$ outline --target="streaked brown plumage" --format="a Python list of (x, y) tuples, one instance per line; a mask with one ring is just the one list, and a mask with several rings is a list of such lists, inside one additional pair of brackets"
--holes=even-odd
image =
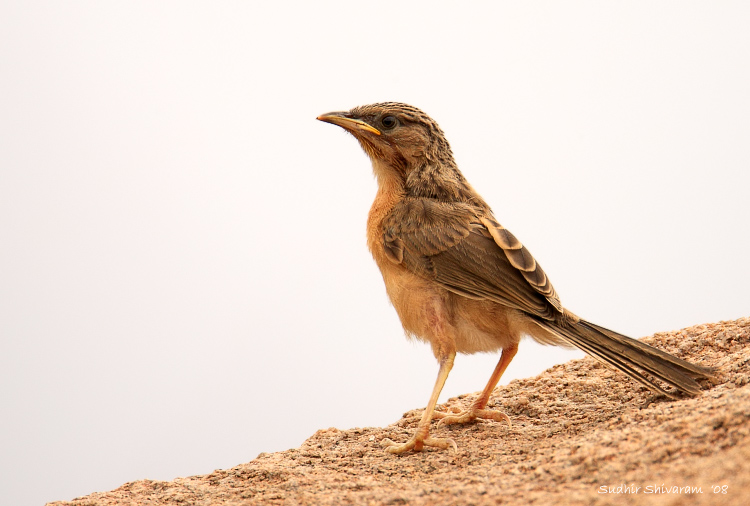
[[(430, 420), (441, 417), (441, 423), (463, 423), (479, 418), (510, 421), (504, 413), (485, 409), (489, 396), (515, 354), (521, 337), (527, 335), (542, 343), (577, 347), (655, 391), (674, 398), (674, 392), (662, 389), (657, 379), (689, 395), (698, 395), (701, 386), (694, 380), (712, 377), (713, 369), (698, 366), (625, 336), (583, 320), (564, 308), (544, 271), (518, 239), (496, 221), (490, 208), (458, 170), (448, 143), (436, 122), (416, 107), (391, 101), (318, 116), (319, 120), (338, 125), (354, 135), (370, 158), (378, 181), (378, 192), (370, 211), (367, 226), (368, 245), (383, 276), (386, 289), (407, 334), (430, 343), (440, 366), (435, 387), (415, 435), (403, 445), (385, 441), (388, 451), (396, 454), (425, 447), (456, 448), (453, 440), (428, 437)], [(482, 394), (467, 411), (454, 416), (435, 412), (435, 405), (457, 352), (468, 353), (502, 350), (501, 358)]]

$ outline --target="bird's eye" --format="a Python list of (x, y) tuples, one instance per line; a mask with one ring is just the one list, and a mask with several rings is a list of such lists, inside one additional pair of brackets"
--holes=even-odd
[(393, 116), (384, 116), (386, 117), (382, 118), (381, 123), (385, 128), (389, 129), (395, 127), (397, 123), (397, 119)]

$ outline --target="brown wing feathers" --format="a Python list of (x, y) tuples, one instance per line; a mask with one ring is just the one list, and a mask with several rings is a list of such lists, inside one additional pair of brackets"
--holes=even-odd
[(449, 203), (420, 198), (405, 200), (395, 208), (384, 225), (384, 243), (387, 257), (397, 263), (401, 263), (416, 273), (438, 282), (448, 289), (468, 297), (493, 300), (546, 319), (554, 319), (554, 312), (562, 312), (559, 299), (541, 268), (516, 238), (492, 219), (481, 217), (478, 210), (465, 203)]
[(511, 264), (522, 273), (524, 277), (535, 290), (545, 296), (548, 300), (559, 312), (564, 311), (559, 298), (546, 275), (530, 253), (512, 233), (503, 227), (492, 218), (483, 217), (479, 219), (487, 229), (497, 244), (502, 248)]

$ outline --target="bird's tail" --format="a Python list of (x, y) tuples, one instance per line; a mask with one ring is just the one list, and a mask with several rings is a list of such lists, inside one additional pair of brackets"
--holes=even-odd
[(648, 376), (644, 372), (662, 381), (691, 396), (697, 395), (700, 391), (700, 386), (695, 379), (714, 377), (716, 369), (696, 365), (676, 357), (639, 341), (581, 319), (580, 321), (561, 324), (555, 322), (535, 320), (537, 324), (566, 342), (584, 351), (595, 358), (623, 372), (633, 379), (653, 390), (672, 398), (676, 397), (674, 393), (664, 390)]

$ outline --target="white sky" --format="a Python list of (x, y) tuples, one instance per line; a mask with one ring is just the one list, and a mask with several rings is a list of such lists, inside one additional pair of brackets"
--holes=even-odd
[[(463, 172), (493, 207), (498, 219), (525, 243), (548, 272), (565, 305), (585, 318), (634, 336), (750, 315), (748, 205), (750, 150), (750, 2), (495, 2), (442, 5), (435, 2), (256, 2), (131, 2), (3, 2), (0, 6), (0, 468), (0, 503), (25, 506), (107, 490), (140, 478), (166, 480), (238, 465), (264, 453), (295, 447), (319, 428), (385, 425), (426, 402), (438, 368), (427, 346), (406, 342), (364, 241), (366, 216), (376, 188), (368, 161), (351, 135), (314, 119), (322, 113), (387, 99), (413, 103), (435, 118), (446, 132)], [(459, 357), (441, 399), (482, 389), (498, 356)], [(503, 381), (526, 377), (582, 354), (525, 343)]]

